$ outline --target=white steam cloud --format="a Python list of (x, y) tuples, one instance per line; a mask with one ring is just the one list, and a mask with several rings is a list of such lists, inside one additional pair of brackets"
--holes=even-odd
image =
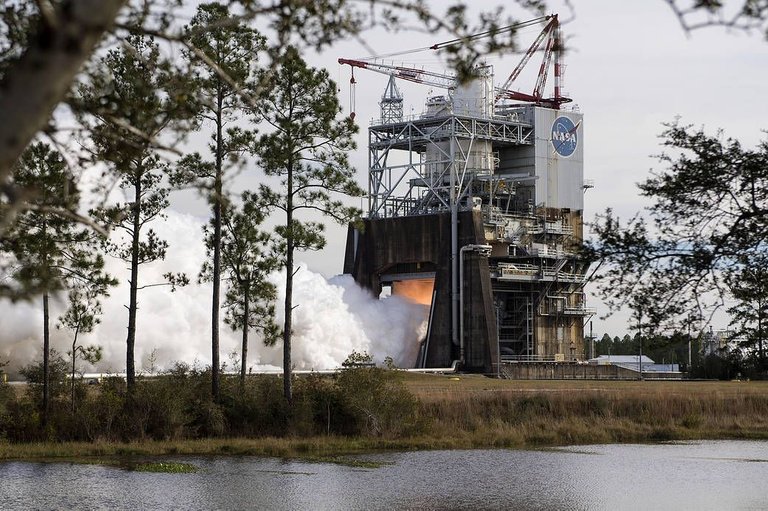
[[(413, 367), (416, 361), (419, 342), (426, 334), (426, 312), (424, 306), (412, 303), (398, 296), (390, 296), (380, 300), (375, 298), (367, 291), (359, 287), (350, 275), (341, 275), (328, 280), (302, 266), (295, 278), (294, 303), (298, 305), (294, 310), (294, 343), (292, 352), (297, 369), (318, 369), (338, 367), (352, 351), (367, 352), (373, 356), (375, 362), (380, 363), (389, 355), (399, 367)], [(282, 272), (272, 277), (279, 286), (279, 304), (278, 317), (282, 317), (283, 310), (284, 286), (280, 285), (286, 275)], [(277, 353), (265, 352), (261, 361), (278, 366), (282, 356), (282, 347), (277, 347)]]
[[(391, 296), (380, 300), (361, 288), (346, 274), (328, 280), (302, 265), (294, 278), (294, 330), (292, 356), (296, 369), (325, 369), (338, 367), (352, 351), (369, 352), (379, 364), (389, 355), (400, 367), (412, 367), (416, 360), (419, 341), (425, 336), (427, 311), (425, 306), (414, 304), (398, 296)], [(178, 361), (204, 366), (210, 364), (210, 285), (194, 283), (173, 293), (167, 287), (150, 287), (139, 292), (139, 309), (137, 325), (136, 364), (138, 370), (163, 369)], [(140, 285), (160, 283), (164, 272), (185, 272), (194, 281), (205, 257), (201, 229), (204, 219), (169, 211), (166, 220), (154, 222), (153, 227), (170, 244), (166, 260), (144, 265), (140, 270)], [(88, 371), (124, 372), (125, 368), (125, 341), (127, 324), (128, 272), (124, 261), (108, 260), (107, 270), (122, 281), (104, 301), (101, 322), (91, 334), (81, 335), (79, 343), (103, 346), (103, 360), (95, 367), (82, 367)], [(10, 372), (40, 359), (42, 348), (42, 305), (39, 299), (29, 303), (13, 304), (0, 301), (0, 362), (10, 361)], [(257, 335), (251, 335), (248, 366), (254, 370), (282, 367), (282, 343), (266, 348)], [(51, 346), (63, 354), (71, 349), (71, 336), (68, 331), (55, 329), (56, 319), (66, 307), (65, 296), (51, 299)], [(221, 323), (221, 360), (229, 361), (228, 354), (240, 350), (240, 334)], [(277, 273), (271, 277), (278, 286), (277, 320), (283, 317), (284, 273)]]

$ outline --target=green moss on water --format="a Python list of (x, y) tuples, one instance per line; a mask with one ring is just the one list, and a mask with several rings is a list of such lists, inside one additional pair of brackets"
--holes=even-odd
[(316, 463), (330, 463), (354, 468), (369, 469), (376, 469), (390, 464), (392, 463), (360, 459), (355, 459), (342, 456), (317, 456), (315, 457), (301, 457), (302, 461)]
[(198, 471), (198, 469), (194, 464), (175, 462), (153, 462), (149, 463), (139, 463), (129, 469), (139, 472), (170, 473), (178, 474), (185, 473), (194, 473)]

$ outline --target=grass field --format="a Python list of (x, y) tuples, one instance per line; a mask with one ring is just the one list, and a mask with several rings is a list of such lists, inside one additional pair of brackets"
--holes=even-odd
[(463, 438), (471, 444), (484, 442), (493, 446), (514, 447), (572, 444), (728, 438), (753, 438), (768, 439), (768, 382), (664, 381), (528, 380), (499, 380), (467, 375), (447, 376), (409, 374), (404, 377), (405, 384), (418, 398), (424, 416), (430, 417), (432, 434), (437, 436)]
[(509, 380), (490, 378), (479, 375), (445, 375), (409, 373), (403, 375), (403, 381), (409, 390), (420, 399), (460, 399), (472, 394), (494, 392), (507, 393), (511, 395), (531, 393), (558, 393), (575, 395), (586, 392), (608, 395), (632, 394), (694, 396), (701, 397), (714, 395), (729, 396), (757, 395), (768, 397), (768, 381), (655, 381), (651, 380), (637, 381), (595, 380)]
[(403, 373), (400, 377), (408, 390), (417, 398), (421, 429), (409, 435), (398, 437), (346, 437), (338, 436), (183, 439), (167, 441), (9, 444), (0, 440), (0, 459), (57, 459), (77, 457), (146, 456), (185, 454), (243, 454), (313, 459), (333, 461), (337, 455), (384, 450), (479, 448), (531, 448), (575, 444), (711, 439), (768, 439), (768, 382), (535, 380), (500, 380), (473, 375), (440, 375)]

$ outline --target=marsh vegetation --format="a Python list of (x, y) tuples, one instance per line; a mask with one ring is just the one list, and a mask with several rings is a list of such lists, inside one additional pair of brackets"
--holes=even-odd
[(0, 394), (0, 459), (178, 455), (194, 454), (257, 455), (325, 460), (337, 455), (385, 450), (480, 448), (486, 447), (517, 448), (578, 444), (728, 438), (768, 439), (768, 382), (519, 381), (498, 380), (476, 376), (417, 375), (375, 368), (354, 368), (335, 375), (296, 377), (294, 406), (288, 407), (283, 399), (281, 378), (267, 375), (248, 377), (243, 388), (236, 376), (223, 378), (221, 405), (210, 401), (210, 374), (181, 366), (159, 378), (138, 380), (136, 395), (129, 399), (121, 379), (106, 380), (99, 386), (77, 386), (80, 401), (73, 416), (66, 386), (55, 386), (51, 423), (43, 428), (35, 403), (41, 398), (38, 384), (14, 392), (7, 385)]

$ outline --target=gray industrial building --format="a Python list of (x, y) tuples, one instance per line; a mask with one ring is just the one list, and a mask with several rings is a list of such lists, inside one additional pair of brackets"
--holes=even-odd
[(369, 166), (368, 213), (362, 229), (349, 228), (344, 271), (378, 296), (384, 286), (429, 306), (429, 325), (415, 367), (446, 367), (458, 360), (463, 370), (492, 373), (505, 361), (567, 362), (584, 359), (583, 322), (594, 312), (586, 306), (584, 288), (588, 265), (576, 255), (583, 238), (582, 223), (585, 185), (583, 168), (584, 152), (582, 113), (560, 109), (561, 101), (515, 102), (501, 96), (493, 84), (493, 69), (482, 65), (470, 83), (448, 85), (448, 95), (428, 97), (423, 114), (408, 118), (403, 115), (402, 100), (392, 71), (381, 102), (381, 118), (369, 127)]

